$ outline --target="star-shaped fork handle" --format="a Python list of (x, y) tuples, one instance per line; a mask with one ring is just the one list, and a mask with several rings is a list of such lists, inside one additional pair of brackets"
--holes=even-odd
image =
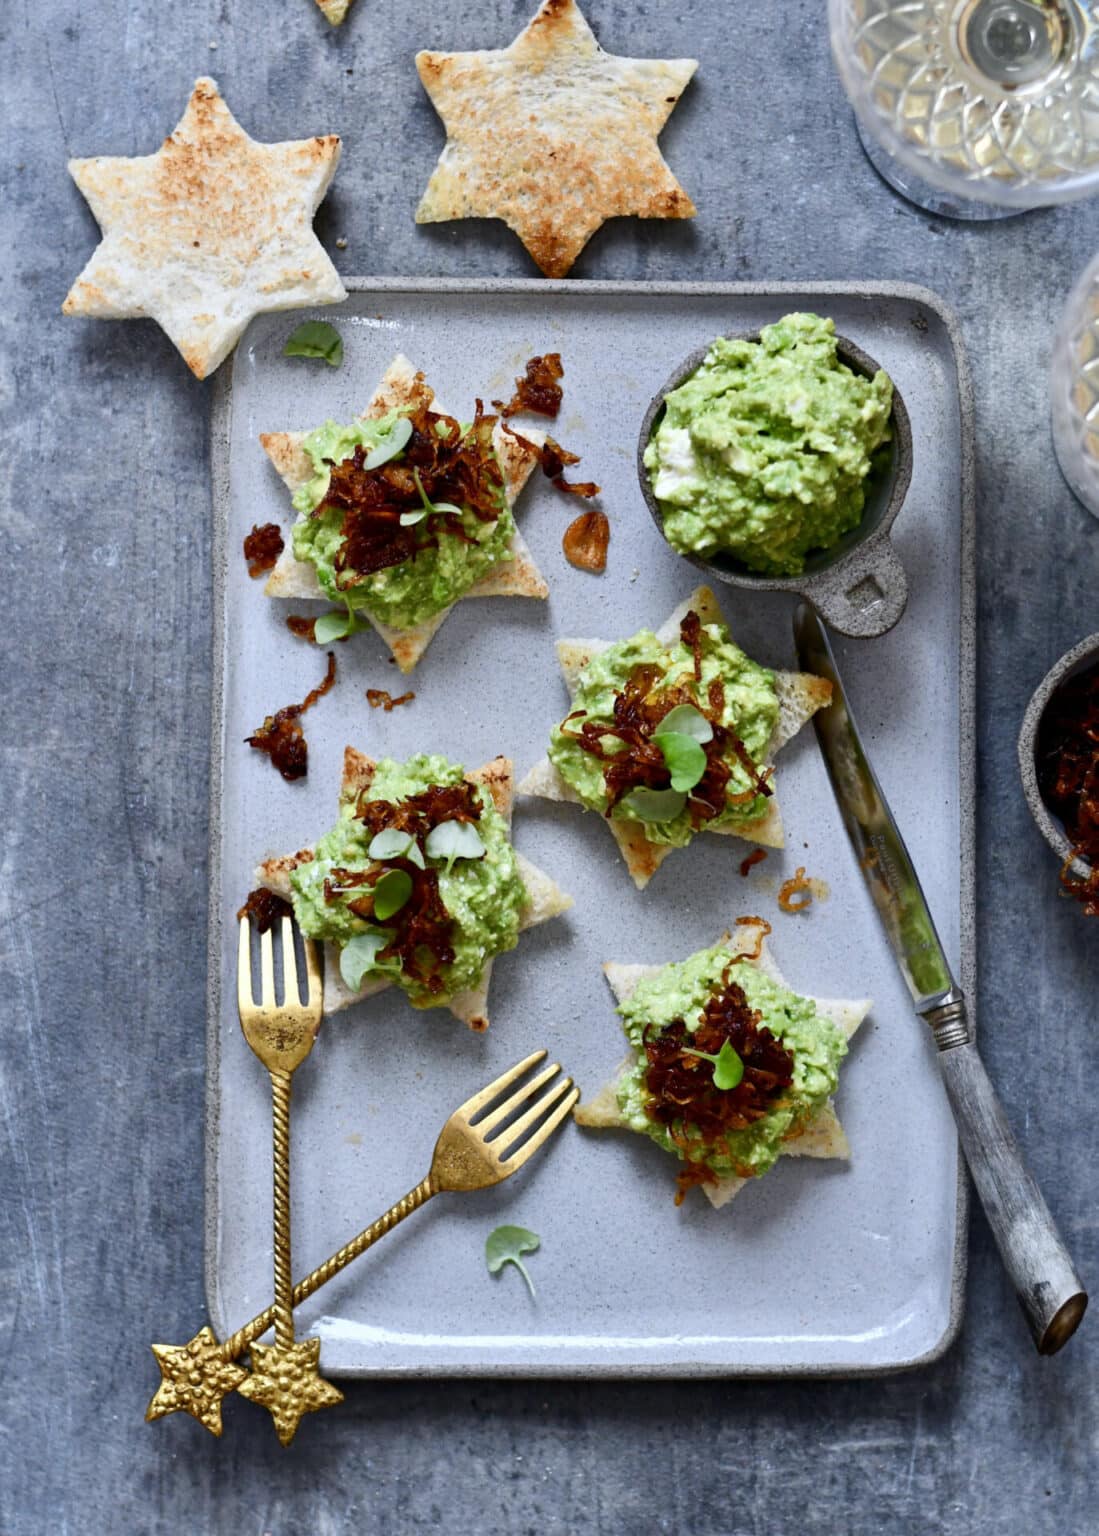
[[(546, 1050), (539, 1050), (522, 1060), (460, 1106), (447, 1121), (438, 1137), (429, 1173), (414, 1189), (299, 1282), (292, 1292), (292, 1304), (298, 1306), (435, 1194), (485, 1188), (509, 1178), (549, 1140), (576, 1104), (580, 1096), (570, 1077), (559, 1077), (560, 1065), (553, 1063), (530, 1076), (531, 1071), (545, 1061)], [(221, 1401), (232, 1389), (243, 1390), (246, 1373), (232, 1363), (251, 1345), (255, 1358), (257, 1341), (278, 1319), (280, 1308), (276, 1302), (221, 1344), (206, 1327), (184, 1346), (153, 1345), (163, 1379), (145, 1414), (148, 1422), (180, 1410), (190, 1413), (215, 1435), (222, 1434)]]

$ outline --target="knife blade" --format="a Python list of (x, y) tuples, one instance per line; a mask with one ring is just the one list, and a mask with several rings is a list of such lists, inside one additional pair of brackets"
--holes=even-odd
[(1053, 1219), (1023, 1157), (970, 1034), (965, 997), (952, 972), (912, 860), (858, 732), (824, 625), (812, 606), (800, 604), (794, 616), (794, 637), (800, 666), (832, 683), (832, 703), (813, 717), (817, 739), (837, 804), (860, 870), (913, 1003), (914, 1012), (929, 1025), (962, 1146), (980, 1200), (1039, 1352), (1053, 1355), (1073, 1335), (1084, 1314), (1088, 1299)]

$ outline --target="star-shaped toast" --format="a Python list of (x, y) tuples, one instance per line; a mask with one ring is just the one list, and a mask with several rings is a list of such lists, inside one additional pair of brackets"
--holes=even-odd
[(316, 0), (316, 3), (329, 23), (334, 27), (340, 25), (345, 19), (353, 0)]
[[(779, 709), (776, 725), (760, 766), (769, 766), (775, 755), (819, 709), (831, 702), (831, 683), (810, 673), (774, 672)], [(641, 822), (604, 818), (621, 852), (636, 886), (643, 890), (672, 849), (672, 845), (656, 843), (647, 839)], [(784, 847), (784, 833), (777, 791), (768, 798), (766, 813), (758, 821), (703, 828), (716, 834), (733, 835), (762, 846), (776, 849)], [(689, 611), (696, 611), (703, 625), (726, 623), (716, 598), (709, 588), (701, 585), (678, 607), (656, 633), (660, 641), (669, 646), (678, 639), (681, 622)], [(518, 786), (517, 793), (553, 800), (580, 803), (580, 798), (547, 757), (534, 766)], [(557, 642), (557, 655), (571, 700), (577, 690), (581, 674), (591, 659), (615, 642), (565, 639)]]
[[(520, 932), (567, 911), (574, 902), (552, 879), (515, 849), (516, 862), (528, 897), (520, 918)], [(338, 946), (325, 944), (324, 1014), (334, 1013), (379, 992), (392, 983), (386, 978), (367, 979), (356, 993), (346, 986), (340, 972)], [(468, 782), (487, 788), (499, 813), (510, 829), (514, 796), (513, 765), (507, 758), (499, 757), (466, 775)], [(479, 984), (473, 988), (440, 1001), (454, 1016), (476, 1031), (488, 1029), (488, 997), (493, 960), (487, 959)], [(256, 868), (256, 883), (289, 900), (291, 896), (289, 877), (294, 868), (313, 859), (312, 849), (303, 849), (292, 855), (268, 859)], [(340, 795), (341, 802), (356, 799), (369, 789), (375, 774), (375, 761), (350, 746), (345, 749)]]
[(255, 142), (236, 121), (211, 78), (197, 79), (182, 119), (155, 154), (135, 157), (98, 157), (70, 160), (69, 169), (101, 228), (103, 238), (62, 304), (64, 314), (118, 319), (150, 316), (163, 328), (197, 378), (204, 378), (220, 365), (256, 313), (341, 301), (347, 296), (338, 273), (313, 232), (312, 219), (331, 182), (341, 151), (337, 135), (268, 144)]
[(479, 216), (504, 219), (548, 277), (565, 277), (592, 234), (610, 217), (688, 218), (696, 209), (660, 154), (656, 139), (698, 65), (696, 60), (643, 60), (610, 55), (601, 48), (574, 0), (545, 0), (530, 23), (508, 48), (461, 53), (420, 52), (416, 59), (420, 78), (447, 130), (448, 138), (415, 216), (419, 224)]
[[(849, 1144), (830, 1098), (810, 1121), (784, 1142), (780, 1155), (847, 1160), (850, 1156)], [(591, 1128), (628, 1128), (618, 1105), (617, 1090), (619, 1074), (593, 1097), (579, 1104), (573, 1113), (578, 1123)], [(732, 956), (752, 956), (740, 963), (754, 964), (780, 986), (788, 987), (754, 924), (723, 936)], [(836, 1024), (849, 1041), (872, 1009), (871, 999), (843, 1000), (811, 998), (818, 1011)], [(611, 962), (602, 967), (618, 1003), (628, 1000), (642, 980), (657, 975), (664, 967), (650, 964), (622, 964)], [(722, 1208), (751, 1180), (731, 1175), (700, 1187), (715, 1208)], [(629, 1067), (634, 1059), (632, 1051), (622, 1066)]]
[[(511, 596), (546, 599), (549, 589), (519, 531), (512, 536), (509, 557), (484, 574), (457, 601), (472, 597)], [(443, 412), (422, 372), (417, 372), (407, 358), (398, 354), (389, 366), (362, 417), (379, 418), (392, 411), (422, 405)], [(523, 437), (497, 420), (492, 442), (503, 474), (507, 501), (512, 508), (539, 459), (537, 446), (545, 439), (536, 429), (525, 428)], [(402, 674), (412, 672), (454, 604), (412, 628), (398, 629), (362, 613), (389, 648)], [(312, 477), (313, 467), (302, 445), (306, 434), (298, 432), (261, 433), (260, 443), (291, 494)], [(288, 542), (268, 579), (265, 589), (268, 596), (328, 602), (311, 564), (296, 560)]]

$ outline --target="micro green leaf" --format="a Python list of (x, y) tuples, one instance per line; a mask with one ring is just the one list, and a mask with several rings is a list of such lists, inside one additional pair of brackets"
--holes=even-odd
[(409, 833), (393, 828), (384, 828), (374, 836), (367, 850), (368, 857), (378, 862), (405, 857), (422, 869), (424, 865), (424, 857), (415, 838)]
[(331, 366), (339, 367), (343, 360), (343, 344), (339, 333), (330, 323), (323, 321), (305, 321), (294, 330), (284, 345), (283, 355), (322, 359)]
[(533, 1298), (536, 1294), (534, 1284), (521, 1258), (521, 1254), (535, 1252), (540, 1246), (540, 1237), (531, 1231), (515, 1225), (501, 1225), (490, 1233), (485, 1244), (485, 1257), (488, 1270), (492, 1274), (498, 1274), (505, 1264), (511, 1263), (521, 1272)]
[(338, 610), (332, 610), (316, 619), (314, 627), (314, 636), (317, 644), (322, 645), (347, 637), (362, 630), (368, 626), (358, 618), (348, 602), (343, 614)]
[(657, 823), (672, 821), (682, 812), (686, 804), (686, 794), (674, 789), (656, 790), (639, 786), (619, 803), (631, 810), (642, 820)]
[(340, 953), (340, 970), (343, 980), (352, 991), (358, 991), (367, 972), (374, 970), (381, 972), (394, 972), (400, 969), (399, 964), (379, 963), (378, 956), (392, 938), (391, 932), (373, 929), (365, 933), (352, 937), (343, 947)]
[(731, 1090), (739, 1085), (744, 1076), (744, 1063), (729, 1040), (725, 1040), (718, 1053), (712, 1054), (685, 1047), (682, 1048), (683, 1054), (694, 1056), (708, 1061), (713, 1065), (713, 1078), (714, 1086), (723, 1091)]
[(402, 415), (397, 417), (376, 446), (369, 452), (364, 461), (364, 469), (371, 470), (377, 468), (394, 458), (405, 448), (412, 434), (412, 424), (408, 417)]
[(428, 497), (424, 489), (418, 470), (413, 468), (413, 477), (422, 501), (422, 510), (402, 514), (400, 520), (402, 525), (408, 526), (418, 522), (429, 513), (446, 513), (462, 516), (462, 508), (451, 502), (444, 502), (433, 503)]
[(456, 859), (479, 859), (485, 855), (486, 848), (476, 828), (469, 822), (445, 821), (440, 823), (429, 832), (425, 842), (425, 851), (430, 858), (447, 859), (447, 873), (449, 874)]
[(406, 870), (392, 869), (383, 875), (373, 889), (374, 915), (378, 921), (385, 922), (406, 905), (412, 893), (412, 879)]
[(674, 707), (659, 723), (659, 734), (674, 733), (689, 737), (703, 745), (714, 739), (712, 723), (690, 703)]
[(332, 610), (318, 617), (315, 623), (314, 632), (316, 643), (322, 645), (344, 638), (351, 632), (353, 621), (352, 615), (346, 611)]
[(684, 793), (697, 785), (705, 773), (707, 760), (704, 748), (692, 737), (674, 732), (666, 733), (662, 731), (652, 738), (660, 749), (670, 773), (672, 789)]

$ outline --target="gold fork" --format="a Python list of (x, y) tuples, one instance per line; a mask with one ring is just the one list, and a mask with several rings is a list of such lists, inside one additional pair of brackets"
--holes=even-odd
[[(544, 1049), (530, 1054), (460, 1106), (440, 1131), (427, 1177), (379, 1218), (310, 1273), (292, 1289), (292, 1305), (300, 1305), (404, 1219), (437, 1193), (479, 1190), (504, 1181), (525, 1164), (553, 1134), (580, 1098), (570, 1076), (555, 1080), (561, 1068), (554, 1062), (527, 1082), (520, 1081), (548, 1055)], [(231, 1364), (260, 1338), (278, 1318), (278, 1305), (271, 1305), (220, 1345), (207, 1327), (184, 1346), (153, 1346), (163, 1378), (145, 1416), (150, 1421), (181, 1409), (190, 1413), (216, 1435), (222, 1434), (220, 1400), (234, 1388), (243, 1389), (240, 1369)], [(509, 1089), (514, 1089), (499, 1103), (495, 1102)]]
[(307, 984), (306, 1002), (300, 999), (292, 919), (284, 915), (281, 926), (283, 1001), (278, 1003), (275, 985), (273, 936), (270, 929), (260, 934), (260, 1002), (253, 997), (250, 923), (247, 915), (240, 919), (238, 958), (238, 1008), (242, 1029), (249, 1046), (269, 1072), (272, 1091), (273, 1159), (273, 1229), (275, 1345), (254, 1347), (251, 1356), (253, 1373), (238, 1384), (237, 1391), (271, 1410), (279, 1440), (289, 1446), (304, 1414), (342, 1401), (342, 1394), (319, 1375), (319, 1338), (296, 1342), (294, 1333), (291, 1249), (290, 1161), (290, 1116), (292, 1075), (310, 1053), (322, 1019), (322, 984), (314, 944), (303, 938)]
[[(568, 1075), (549, 1085), (562, 1068), (553, 1062), (478, 1120), (478, 1116), (506, 1090), (547, 1057), (544, 1048), (531, 1054), (461, 1105), (448, 1119), (438, 1137), (428, 1175), (388, 1211), (297, 1284), (293, 1291), (293, 1305), (300, 1304), (437, 1193), (476, 1191), (502, 1182), (524, 1165), (545, 1143), (579, 1100), (579, 1092)], [(228, 1339), (222, 1349), (225, 1359), (235, 1359), (277, 1320), (277, 1305), (272, 1305)], [(518, 1119), (510, 1119), (530, 1098), (536, 1100)], [(490, 1139), (490, 1134), (502, 1125), (503, 1129)]]

